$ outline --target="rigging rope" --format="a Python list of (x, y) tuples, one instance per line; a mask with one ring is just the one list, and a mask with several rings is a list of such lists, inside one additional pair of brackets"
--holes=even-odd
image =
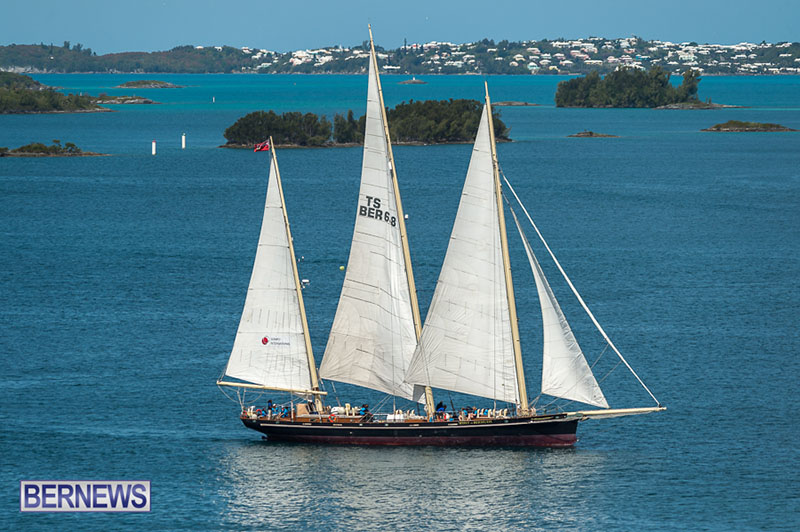
[[(241, 404), (241, 402), (239, 399), (235, 399), (228, 394), (227, 390), (224, 389), (224, 387), (217, 385), (219, 389), (227, 398), (233, 402), (236, 402)], [(238, 391), (237, 394), (238, 396)]]
[(522, 202), (502, 170), (500, 168), (500, 172), (506, 184), (537, 234), (565, 280), (575, 296), (595, 326), (609, 345), (641, 385), (658, 405), (662, 405), (626, 360), (610, 339), (585, 302), (569, 278), (547, 243)]

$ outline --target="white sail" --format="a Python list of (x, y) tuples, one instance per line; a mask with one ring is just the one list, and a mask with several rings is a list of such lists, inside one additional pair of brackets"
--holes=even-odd
[(410, 399), (414, 388), (403, 380), (416, 344), (416, 338), (396, 204), (389, 149), (386, 136), (374, 58), (370, 59), (365, 136), (359, 201), (350, 253), (340, 299), (320, 369), (320, 377), (362, 386)]
[(605, 408), (609, 406), (562, 311), (521, 227), (516, 215), (512, 209), (512, 215), (526, 251), (536, 284), (542, 312), (543, 326), (543, 342), (542, 393)]
[(518, 393), (499, 227), (489, 124), (488, 108), (484, 106), (483, 112), (446, 255), (417, 349), (406, 377), (408, 383), (432, 386), (507, 402), (518, 403)]
[(295, 391), (307, 391), (311, 389), (309, 360), (303, 328), (299, 298), (293, 272), (294, 255), (291, 251), (281, 192), (278, 185), (277, 167), (273, 152), (271, 159), (268, 187), (261, 230), (254, 265), (241, 319), (225, 374), (231, 377), (266, 387)]

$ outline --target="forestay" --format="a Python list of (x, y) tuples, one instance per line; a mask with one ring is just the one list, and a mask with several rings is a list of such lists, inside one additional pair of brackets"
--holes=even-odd
[(484, 107), (458, 209), (443, 265), (425, 322), (419, 344), (406, 377), (408, 383), (432, 386), (507, 402), (518, 403), (518, 396), (509, 311), (504, 272), (489, 128), (488, 107)]
[(405, 266), (390, 159), (374, 57), (370, 59), (365, 136), (359, 201), (350, 253), (341, 294), (320, 370), (320, 376), (327, 379), (359, 385), (409, 399), (413, 397), (413, 387), (403, 381), (416, 344), (416, 335), (414, 327), (408, 280)]
[(265, 387), (297, 391), (311, 390), (309, 359), (303, 329), (299, 297), (293, 271), (294, 256), (289, 244), (289, 236), (281, 191), (279, 187), (277, 166), (273, 152), (271, 161), (267, 193), (261, 230), (253, 269), (242, 315), (225, 375)]
[(520, 225), (518, 218), (512, 208), (511, 213), (525, 248), (535, 280), (541, 307), (543, 324), (543, 338), (542, 393), (605, 408), (609, 406), (564, 315)]

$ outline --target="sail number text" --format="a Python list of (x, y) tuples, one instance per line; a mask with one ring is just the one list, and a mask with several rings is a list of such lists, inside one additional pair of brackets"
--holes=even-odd
[(367, 205), (359, 205), (359, 215), (379, 220), (382, 220), (394, 227), (397, 221), (396, 217), (389, 212), (381, 209), (381, 199), (376, 197), (366, 196), (367, 201)]

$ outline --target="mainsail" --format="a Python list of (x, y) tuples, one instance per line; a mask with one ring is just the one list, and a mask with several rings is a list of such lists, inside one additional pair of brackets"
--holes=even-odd
[(448, 248), (430, 307), (423, 328), (419, 344), (406, 376), (407, 382), (431, 386), (512, 403), (519, 402), (508, 297), (504, 271), (490, 131), (489, 107), (485, 105), (482, 115)]
[(536, 284), (542, 312), (543, 328), (543, 357), (541, 390), (543, 394), (581, 402), (604, 408), (609, 406), (565, 317), (512, 208), (511, 213), (525, 248), (529, 260)]
[(302, 298), (296, 278), (295, 261), (280, 183), (280, 178), (273, 146), (263, 220), (254, 264), (244, 307), (225, 375), (266, 388), (303, 393), (311, 393), (316, 384), (315, 371), (310, 365), (311, 353), (306, 329)]
[(415, 396), (413, 386), (403, 381), (417, 342), (406, 261), (401, 234), (401, 210), (396, 193), (389, 145), (374, 51), (371, 50), (363, 159), (358, 206), (350, 253), (341, 295), (320, 369), (320, 377), (362, 386), (409, 399)]

